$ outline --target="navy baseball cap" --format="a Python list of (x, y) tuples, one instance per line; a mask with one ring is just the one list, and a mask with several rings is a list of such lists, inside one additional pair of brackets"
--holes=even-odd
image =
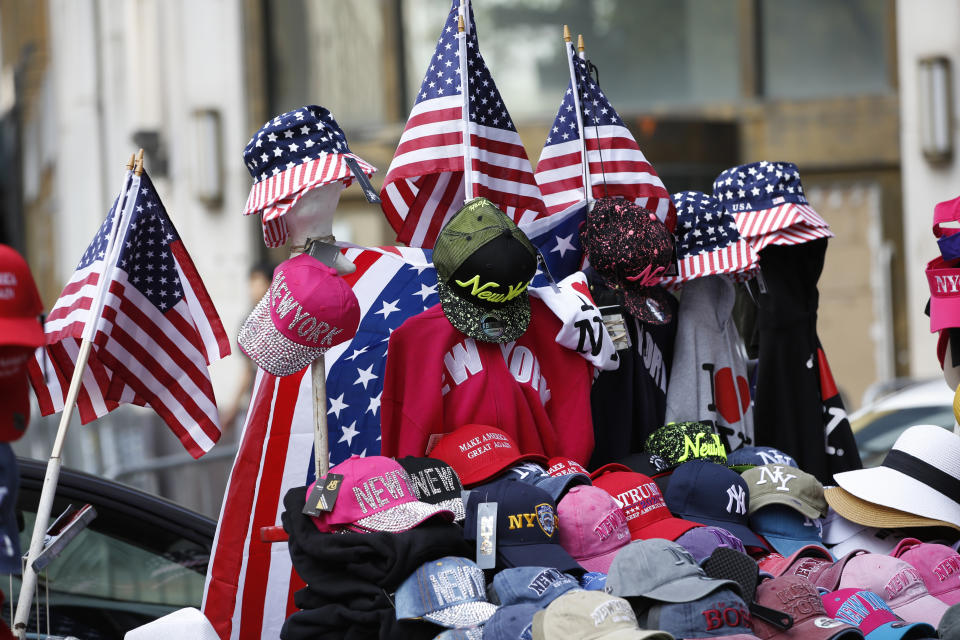
[(16, 515), (16, 506), (19, 483), (19, 474), (15, 455), (10, 444), (5, 442), (0, 442), (0, 489), (6, 489), (6, 494), (0, 500), (0, 574), (21, 575), (21, 554), (19, 540), (19, 530)]
[(476, 542), (478, 505), (485, 502), (497, 502), (497, 527), (496, 550), (498, 567), (552, 567), (564, 572), (572, 572), (579, 576), (585, 571), (559, 543), (558, 521), (556, 515), (556, 503), (544, 489), (502, 477), (492, 482), (476, 487), (470, 491), (466, 507), (467, 514), (464, 526), (465, 539)]
[(574, 473), (554, 476), (549, 474), (546, 469), (534, 462), (527, 461), (517, 464), (509, 468), (503, 477), (535, 486), (545, 490), (555, 502), (559, 502), (570, 488), (577, 485), (592, 484), (589, 476), (578, 473)]
[(778, 552), (787, 558), (800, 549), (810, 545), (824, 546), (822, 538), (822, 525), (820, 519), (810, 519), (787, 505), (768, 505), (754, 512), (749, 519), (751, 529), (761, 536)]
[(509, 640), (532, 639), (532, 629), (533, 615), (542, 608), (534, 604), (526, 603), (503, 606), (492, 615), (483, 626), (483, 632), (482, 636), (484, 640)]
[(798, 467), (795, 459), (789, 455), (779, 450), (772, 447), (750, 446), (744, 446), (727, 454), (727, 465), (731, 467), (747, 467), (760, 466), (768, 464), (778, 464), (793, 467)]
[(580, 588), (578, 580), (570, 575), (551, 567), (517, 567), (502, 570), (493, 577), (493, 589), (501, 605), (512, 605), (524, 603), (535, 604), (540, 608), (544, 608), (555, 599), (568, 591)]
[(763, 541), (750, 529), (748, 518), (749, 493), (747, 484), (736, 471), (716, 463), (699, 460), (683, 463), (674, 470), (664, 497), (668, 508), (678, 517), (726, 529), (742, 541), (745, 546), (767, 548)]

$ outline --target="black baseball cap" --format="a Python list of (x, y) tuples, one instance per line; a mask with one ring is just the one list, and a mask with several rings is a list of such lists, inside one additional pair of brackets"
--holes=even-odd
[(438, 277), (438, 294), (444, 314), (453, 326), (468, 336), (481, 341), (504, 343), (515, 340), (524, 334), (530, 322), (530, 306), (527, 287), (537, 270), (537, 252), (526, 236), (507, 215), (486, 198), (475, 198), (466, 203), (442, 228), (434, 245), (433, 258)]
[(456, 522), (463, 522), (465, 513), (462, 497), (463, 488), (460, 480), (455, 470), (447, 463), (441, 460), (433, 458), (407, 456), (396, 460), (406, 471), (410, 479), (410, 485), (419, 501), (439, 506), (452, 511)]

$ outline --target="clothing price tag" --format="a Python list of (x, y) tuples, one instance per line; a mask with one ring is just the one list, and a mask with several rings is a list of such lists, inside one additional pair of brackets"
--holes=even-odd
[(316, 482), (311, 492), (307, 498), (305, 506), (302, 513), (312, 516), (318, 516), (323, 512), (328, 512), (332, 511), (341, 487), (343, 478), (343, 474), (330, 474)]
[(755, 277), (760, 293), (763, 294), (767, 293), (767, 287), (763, 275), (762, 270), (758, 270)]
[(360, 169), (359, 165), (355, 159), (351, 157), (345, 157), (345, 161), (349, 167), (354, 177), (361, 188), (368, 202), (372, 204), (380, 204), (381, 200), (369, 180), (366, 174)]
[(603, 322), (616, 350), (619, 351), (630, 348), (631, 344), (629, 333), (626, 326), (626, 321), (620, 308), (615, 306), (600, 307)]
[(476, 565), (482, 569), (493, 569), (496, 564), (496, 534), (497, 512), (497, 502), (485, 502), (478, 505), (476, 542)]

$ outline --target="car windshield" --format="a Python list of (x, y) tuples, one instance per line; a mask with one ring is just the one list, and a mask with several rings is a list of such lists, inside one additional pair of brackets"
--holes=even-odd
[(935, 424), (949, 430), (953, 429), (954, 419), (952, 406), (925, 406), (899, 409), (887, 412), (870, 413), (857, 420), (851, 425), (855, 433), (855, 438), (865, 467), (877, 466), (881, 463), (885, 455), (893, 446), (898, 437), (910, 426), (922, 424)]

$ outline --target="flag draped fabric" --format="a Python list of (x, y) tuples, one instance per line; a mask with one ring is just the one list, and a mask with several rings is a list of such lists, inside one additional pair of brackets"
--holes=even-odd
[[(78, 400), (81, 422), (86, 423), (127, 402), (152, 407), (195, 458), (204, 455), (220, 438), (219, 417), (207, 366), (230, 353), (229, 341), (197, 271), (146, 173), (140, 176), (129, 176), (121, 193), (45, 321), (47, 346), (38, 349), (29, 369), (43, 416), (62, 410), (82, 338), (86, 335), (94, 343)], [(102, 304), (98, 304), (97, 289), (106, 280)]]
[[(583, 263), (583, 252), (580, 240), (580, 229), (586, 218), (587, 202), (580, 200), (561, 212), (524, 224), (521, 228), (539, 251), (544, 263), (553, 279), (558, 282), (580, 269)], [(537, 287), (548, 286), (548, 280), (540, 267), (530, 286)]]
[[(460, 83), (457, 20), (459, 0), (454, 1), (385, 179), (381, 192), (382, 208), (399, 241), (414, 247), (432, 248), (437, 235), (446, 220), (462, 206), (464, 201), (464, 149), (462, 113), (463, 99)], [(469, 74), (469, 139), (474, 196), (487, 197), (519, 224), (547, 214), (524, 147), (500, 94), (480, 53), (471, 9), (468, 16), (467, 59)]]
[[(672, 232), (675, 226), (676, 212), (668, 191), (652, 166), (645, 157), (633, 136), (596, 82), (588, 74), (586, 62), (580, 58), (569, 44), (566, 55), (571, 56), (577, 82), (585, 132), (589, 170), (594, 198), (606, 196), (623, 196), (656, 213)], [(568, 86), (540, 156), (535, 174), (548, 214), (555, 214), (585, 199), (581, 151), (581, 133), (577, 120), (572, 81)]]
[[(283, 495), (292, 487), (303, 486), (313, 481), (313, 416), (310, 368), (281, 379), (259, 371), (238, 452), (225, 495), (207, 575), (203, 610), (222, 638), (278, 637), (283, 620), (293, 610), (292, 593), (302, 585), (293, 572), (285, 543), (265, 543), (260, 540), (260, 527), (279, 526)], [(438, 303), (436, 273), (430, 262), (430, 251), (412, 248), (385, 247), (368, 249), (350, 248), (344, 253), (358, 268), (346, 277), (360, 302), (361, 321), (355, 338), (325, 353), (327, 380), (327, 416), (331, 466), (353, 455), (374, 455), (380, 452), (380, 402), (389, 334), (407, 319)]]

